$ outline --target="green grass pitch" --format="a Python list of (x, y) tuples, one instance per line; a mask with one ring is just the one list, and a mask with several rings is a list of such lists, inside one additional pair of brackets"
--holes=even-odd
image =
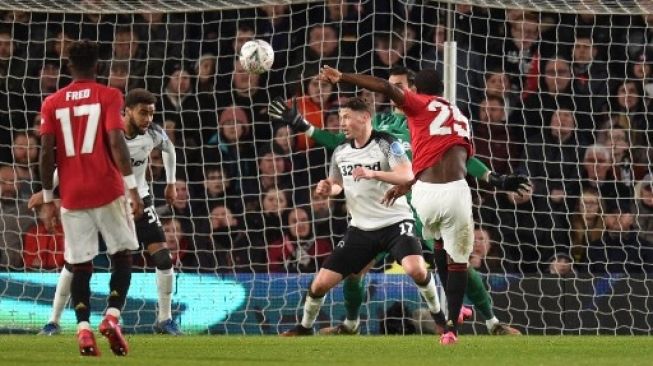
[(532, 336), (514, 337), (462, 336), (458, 345), (446, 348), (439, 345), (435, 336), (368, 336), (285, 338), (270, 336), (185, 336), (176, 338), (150, 335), (129, 335), (130, 353), (126, 358), (112, 356), (105, 339), (98, 339), (103, 355), (98, 359), (87, 359), (78, 355), (74, 335), (66, 335), (47, 337), (28, 335), (0, 335), (0, 365), (153, 365), (158, 366), (175, 365), (344, 365), (348, 366), (367, 365), (373, 366), (388, 365), (445, 365), (455, 366), (524, 365), (528, 366), (551, 365), (559, 366), (576, 365), (625, 365), (629, 366), (653, 365), (653, 337), (575, 336)]

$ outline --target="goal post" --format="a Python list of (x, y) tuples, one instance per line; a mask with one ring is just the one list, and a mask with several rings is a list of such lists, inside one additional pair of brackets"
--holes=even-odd
[[(170, 207), (163, 201), (166, 179), (160, 152), (152, 153), (148, 175), (177, 273), (172, 315), (188, 333), (235, 334), (275, 334), (292, 326), (301, 317), (303, 298), (314, 274), (347, 228), (346, 208), (342, 199), (323, 201), (313, 195), (314, 186), (327, 175), (331, 152), (292, 130), (270, 121), (266, 107), (273, 98), (296, 99), (305, 118), (331, 132), (339, 132), (338, 103), (356, 92), (374, 103), (375, 113), (391, 112), (391, 102), (381, 95), (318, 82), (315, 77), (323, 65), (387, 78), (394, 66), (437, 69), (445, 79), (445, 95), (469, 118), (477, 157), (498, 174), (524, 174), (532, 178), (533, 195), (512, 196), (470, 177), (474, 197), (475, 245), (469, 264), (479, 272), (490, 293), (496, 318), (529, 334), (652, 334), (653, 178), (651, 172), (653, 69), (653, 2), (642, 0), (456, 0), (446, 1), (106, 0), (67, 1), (0, 0), (0, 129), (0, 332), (33, 332), (46, 322), (62, 262), (64, 232), (47, 233), (36, 212), (26, 209), (29, 196), (40, 189), (37, 165), (39, 110), (43, 98), (70, 82), (65, 51), (72, 40), (87, 38), (100, 43), (99, 81), (124, 91), (143, 86), (158, 96), (156, 120), (176, 146), (178, 200)], [(423, 303), (409, 279), (389, 263), (380, 263), (366, 279), (367, 289), (361, 312), (363, 334), (429, 332), (419, 316)], [(141, 251), (135, 254), (134, 276), (123, 319), (130, 332), (151, 332), (157, 313), (157, 289), (151, 259)], [(256, 38), (267, 40), (276, 52), (271, 72), (258, 76), (244, 74), (235, 57), (244, 42)], [(106, 297), (110, 260), (104, 253), (94, 261), (92, 322), (97, 320)], [(341, 286), (329, 293), (317, 323), (320, 327), (338, 323), (346, 314)], [(474, 320), (463, 327), (463, 333), (487, 334), (487, 315), (472, 297), (465, 302), (475, 308)], [(74, 328), (74, 313), (68, 307), (61, 321), (66, 331)]]

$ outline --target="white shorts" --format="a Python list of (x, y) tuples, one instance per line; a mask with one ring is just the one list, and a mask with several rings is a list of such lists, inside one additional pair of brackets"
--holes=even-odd
[(473, 230), (474, 226), (472, 212), (472, 200), (471, 191), (466, 181), (462, 180), (441, 184), (426, 183), (418, 180), (412, 188), (412, 205), (423, 224), (423, 239), (443, 239), (444, 249), (455, 263), (467, 263), (473, 247)]
[(61, 220), (64, 231), (65, 241), (64, 260), (69, 263), (76, 264), (90, 261), (99, 253), (98, 233), (101, 233), (106, 245), (108, 254), (114, 254), (120, 251), (138, 249), (138, 242), (136, 236), (133, 219), (125, 197), (121, 196), (112, 202), (102, 207), (88, 209), (72, 210), (61, 207)]

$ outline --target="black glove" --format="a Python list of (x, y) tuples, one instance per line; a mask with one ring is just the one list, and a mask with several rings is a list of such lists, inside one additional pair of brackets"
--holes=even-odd
[(488, 183), (500, 190), (516, 192), (532, 190), (532, 186), (527, 177), (523, 175), (517, 175), (513, 174), (505, 175), (500, 175), (494, 172), (490, 172)]
[(296, 99), (293, 98), (292, 108), (289, 108), (281, 97), (277, 97), (268, 105), (268, 113), (273, 120), (284, 122), (297, 132), (306, 132), (311, 126), (308, 122), (304, 120), (302, 115), (298, 112), (297, 107)]

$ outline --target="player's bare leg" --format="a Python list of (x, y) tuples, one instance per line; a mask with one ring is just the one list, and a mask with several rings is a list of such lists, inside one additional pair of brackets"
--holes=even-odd
[(446, 321), (444, 314), (441, 308), (435, 283), (433, 276), (428, 270), (425, 262), (423, 256), (419, 255), (408, 255), (401, 260), (401, 264), (406, 274), (412, 278), (417, 286), (422, 297), (425, 301), (436, 324), (436, 328), (444, 328)]
[(108, 300), (108, 307), (104, 318), (99, 327), (100, 333), (106, 337), (114, 354), (118, 356), (126, 356), (128, 352), (128, 344), (122, 333), (121, 327), (119, 323), (121, 309), (123, 308), (131, 281), (131, 274), (132, 256), (129, 251), (121, 251), (111, 256), (113, 265), (110, 283), (110, 294)]
[(147, 249), (154, 262), (156, 269), (156, 279), (158, 295), (158, 313), (157, 322), (155, 326), (156, 331), (163, 334), (173, 335), (177, 336), (183, 334), (174, 320), (172, 316), (172, 311), (171, 307), (172, 301), (172, 295), (174, 283), (174, 270), (170, 252), (165, 245), (165, 243), (152, 243), (147, 246)]
[(344, 278), (341, 274), (328, 269), (321, 268), (312, 283), (306, 297), (301, 323), (289, 330), (282, 333), (281, 336), (304, 336), (313, 334), (313, 326), (323, 304), (325, 295)]
[[(344, 287), (348, 285), (355, 288), (351, 290), (359, 292), (355, 294), (361, 297), (356, 299), (355, 298), (356, 304), (347, 304), (347, 296), (345, 296), (345, 306), (347, 309), (347, 315), (343, 323), (333, 326), (323, 328), (318, 332), (322, 335), (354, 335), (360, 333), (360, 320), (359, 313), (360, 305), (363, 300), (364, 288), (362, 284), (365, 276), (376, 262), (372, 260), (361, 272), (348, 276), (345, 280), (343, 286), (343, 291), (348, 291), (348, 289)], [(359, 291), (361, 287), (363, 287), (363, 291)], [(351, 310), (347, 307), (354, 307)]]

